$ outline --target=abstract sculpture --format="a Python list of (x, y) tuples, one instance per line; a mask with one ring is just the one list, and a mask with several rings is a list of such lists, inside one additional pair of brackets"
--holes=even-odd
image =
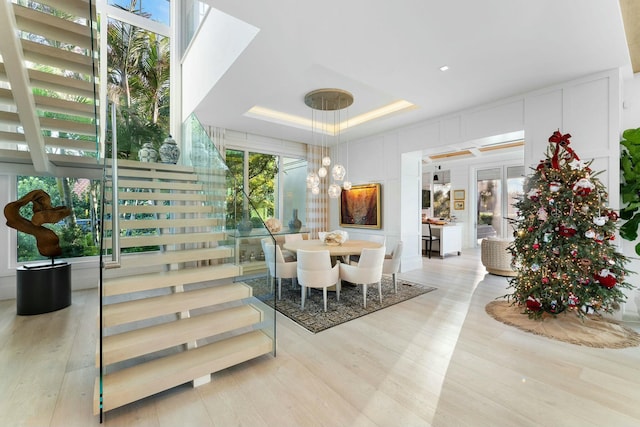
[[(6, 224), (10, 227), (22, 232), (33, 235), (36, 239), (37, 247), (41, 255), (53, 258), (62, 254), (62, 250), (59, 244), (59, 238), (53, 231), (43, 226), (44, 223), (54, 223), (71, 214), (71, 210), (65, 206), (51, 207), (51, 197), (43, 190), (33, 190), (18, 200), (7, 204), (4, 209), (4, 214), (7, 220)], [(21, 207), (26, 205), (31, 202), (33, 214), (31, 221), (30, 221), (21, 216), (19, 212)]]

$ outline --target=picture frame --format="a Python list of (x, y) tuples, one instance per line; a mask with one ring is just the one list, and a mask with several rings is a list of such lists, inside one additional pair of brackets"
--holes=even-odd
[(454, 210), (464, 210), (465, 208), (465, 202), (462, 200), (454, 200)]
[(358, 185), (353, 185), (350, 190), (342, 190), (340, 198), (340, 227), (346, 227), (359, 228), (378, 229), (382, 229), (381, 206), (381, 184), (377, 183), (372, 184)]
[(464, 189), (460, 189), (458, 190), (454, 190), (453, 192), (453, 196), (454, 200), (464, 200), (465, 198), (465, 191)]

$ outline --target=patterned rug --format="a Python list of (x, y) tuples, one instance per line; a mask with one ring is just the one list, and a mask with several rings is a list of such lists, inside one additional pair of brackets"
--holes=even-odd
[[(324, 312), (322, 289), (312, 289), (311, 296), (307, 296), (304, 309), (301, 309), (301, 291), (299, 286), (293, 289), (289, 279), (282, 279), (282, 299), (275, 301), (275, 307), (277, 311), (288, 317), (311, 332), (316, 333), (385, 308), (398, 303), (435, 290), (436, 288), (400, 279), (397, 280), (398, 292), (394, 293), (391, 277), (383, 276), (382, 283), (382, 291), (383, 297), (382, 306), (379, 302), (377, 286), (368, 286), (367, 293), (367, 308), (363, 308), (362, 286), (356, 286), (343, 282), (339, 301), (336, 300), (336, 292), (329, 291), (327, 297), (327, 312)], [(255, 295), (273, 308), (274, 302), (273, 293), (270, 291), (266, 276), (242, 280), (253, 287)]]

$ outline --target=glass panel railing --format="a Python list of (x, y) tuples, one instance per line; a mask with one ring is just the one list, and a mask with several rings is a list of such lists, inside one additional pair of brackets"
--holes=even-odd
[(238, 266), (238, 274), (234, 281), (244, 283), (252, 288), (251, 304), (259, 308), (263, 314), (263, 321), (255, 327), (260, 329), (275, 341), (275, 294), (272, 287), (269, 283), (263, 243), (270, 243), (275, 256), (276, 237), (265, 227), (264, 219), (244, 191), (242, 185), (236, 180), (215, 144), (220, 135), (209, 135), (193, 114), (183, 125), (183, 139), (184, 161), (192, 166), (198, 175), (198, 180), (203, 186), (207, 204), (212, 207), (212, 214), (217, 220), (216, 231), (222, 233), (224, 237), (217, 244), (231, 248), (231, 257), (225, 261)]
[[(209, 346), (222, 352), (235, 347), (225, 345), (226, 339), (255, 346), (253, 351), (275, 352), (275, 288), (268, 280), (265, 258), (275, 256), (276, 238), (272, 236), (240, 187), (229, 183), (228, 169), (214, 143), (194, 117), (183, 124), (181, 164), (118, 159), (118, 132), (114, 113), (109, 135), (115, 156), (106, 161), (102, 217), (100, 349), (101, 357), (101, 385), (105, 384), (101, 403), (108, 412), (118, 399), (109, 393), (109, 374), (150, 361)], [(145, 334), (146, 328), (158, 330), (168, 324), (202, 316), (213, 326), (202, 336), (203, 329), (187, 330), (194, 323), (182, 322), (178, 328), (187, 328), (174, 337), (164, 336), (162, 340), (149, 338), (149, 346), (133, 348), (126, 360), (115, 360), (114, 354), (108, 350), (109, 342), (117, 340), (117, 335), (128, 333)], [(239, 219), (228, 215), (227, 200), (234, 200), (246, 207)], [(110, 317), (110, 306), (124, 302), (131, 308), (129, 314)], [(149, 310), (146, 301), (158, 297), (178, 303), (166, 303)], [(265, 237), (272, 251), (264, 254), (262, 241)]]

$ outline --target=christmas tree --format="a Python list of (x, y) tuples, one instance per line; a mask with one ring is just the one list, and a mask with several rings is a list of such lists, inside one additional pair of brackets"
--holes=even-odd
[(525, 181), (524, 194), (518, 198), (515, 204), (519, 217), (512, 221), (515, 239), (509, 247), (512, 254), (517, 276), (510, 280), (509, 288), (513, 288), (513, 293), (504, 296), (522, 308), (530, 317), (539, 318), (545, 313), (557, 314), (567, 310), (574, 310), (580, 317), (586, 313), (611, 312), (626, 299), (622, 289), (633, 287), (624, 281), (628, 271), (624, 268), (627, 258), (616, 250), (613, 242), (616, 237), (618, 214), (607, 206), (608, 195), (605, 187), (590, 168), (591, 162), (584, 164), (570, 146), (570, 134), (562, 134), (557, 130), (550, 138), (546, 156)]

